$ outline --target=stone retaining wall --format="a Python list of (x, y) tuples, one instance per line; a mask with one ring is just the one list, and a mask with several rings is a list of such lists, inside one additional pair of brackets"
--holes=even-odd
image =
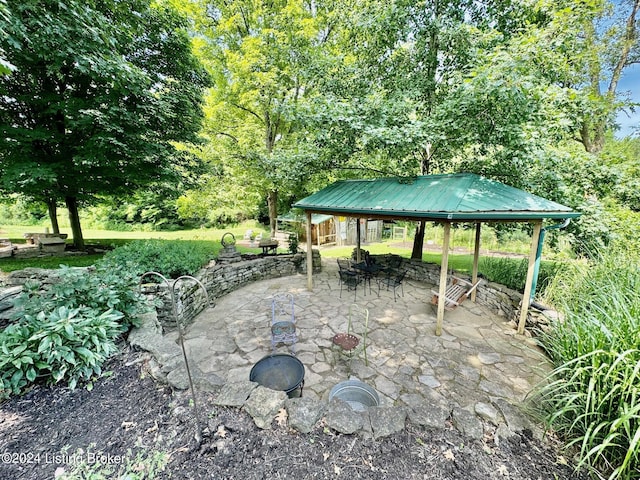
[[(306, 253), (299, 253), (294, 255), (260, 256), (243, 256), (241, 261), (232, 263), (219, 263), (203, 268), (195, 277), (206, 289), (211, 304), (228, 293), (249, 283), (260, 280), (302, 273), (306, 273)], [(499, 284), (483, 280), (477, 291), (477, 301), (487, 307), (494, 313), (511, 320), (517, 317), (522, 299), (522, 294)], [(200, 286), (193, 281), (185, 280), (176, 287), (176, 304), (181, 321), (187, 323), (206, 307), (206, 298)], [(403, 258), (401, 268), (407, 270), (407, 278), (414, 280), (438, 285), (440, 274), (439, 265)], [(168, 288), (164, 285), (148, 284), (143, 287), (143, 291), (149, 295), (162, 300), (162, 306), (157, 309), (159, 318), (165, 328), (175, 328), (175, 323)], [(46, 282), (55, 281), (55, 271), (36, 269), (27, 269), (10, 273), (6, 286), (21, 285), (30, 278)], [(321, 271), (321, 259), (318, 250), (313, 250), (313, 271)], [(383, 263), (388, 260), (388, 255), (373, 256), (378, 262)], [(527, 326), (538, 325), (539, 320), (527, 320)]]
[[(476, 301), (490, 309), (494, 313), (510, 320), (516, 318), (519, 313), (520, 304), (522, 301), (522, 294), (497, 283), (489, 282), (483, 278), (480, 285), (477, 290)], [(406, 278), (418, 281), (439, 285), (440, 277), (440, 265), (429, 263), (425, 263), (420, 260), (402, 258), (402, 264), (400, 268), (406, 270)], [(382, 255), (378, 256), (372, 256), (378, 261), (382, 263), (386, 263), (388, 255)], [(455, 274), (464, 278), (465, 275)]]
[[(194, 276), (200, 283), (188, 278), (183, 279), (176, 287), (171, 281), (171, 286), (174, 290), (178, 315), (182, 324), (189, 324), (197, 314), (207, 307), (207, 297), (211, 306), (217, 300), (234, 290), (252, 282), (267, 279), (306, 273), (306, 253), (266, 256), (243, 256), (241, 261), (230, 263), (216, 263), (204, 268)], [(147, 294), (162, 301), (162, 305), (157, 308), (158, 318), (165, 329), (175, 328), (175, 318), (172, 311), (172, 303), (169, 290), (166, 284), (146, 284), (142, 290)], [(318, 251), (313, 249), (313, 269), (315, 273), (321, 270), (321, 259)], [(206, 289), (208, 295), (204, 294), (202, 287)]]

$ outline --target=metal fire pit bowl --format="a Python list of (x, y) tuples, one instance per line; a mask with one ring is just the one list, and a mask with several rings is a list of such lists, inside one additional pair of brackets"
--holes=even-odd
[(329, 401), (336, 398), (346, 401), (354, 411), (363, 411), (370, 407), (379, 406), (380, 401), (377, 392), (370, 386), (358, 380), (348, 380), (335, 385), (331, 390), (329, 396)]
[(278, 391), (284, 391), (290, 397), (301, 396), (304, 382), (304, 376), (305, 370), (304, 366), (300, 360), (294, 356), (287, 354), (274, 354), (265, 357), (258, 361), (252, 368), (249, 376), (249, 380), (267, 388)]

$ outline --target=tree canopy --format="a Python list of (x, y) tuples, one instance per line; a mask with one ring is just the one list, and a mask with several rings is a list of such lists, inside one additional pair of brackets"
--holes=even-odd
[(19, 192), (48, 204), (53, 213), (58, 202), (64, 201), (69, 211), (75, 245), (84, 246), (77, 207), (97, 195), (130, 195), (137, 189), (179, 180), (193, 159), (175, 147), (175, 142), (195, 142), (201, 125), (203, 89), (208, 85), (208, 75), (192, 52), (185, 20), (168, 6), (143, 0), (72, 1), (50, 0), (8, 0), (8, 15), (2, 22), (3, 37), (0, 46), (16, 70), (0, 78), (0, 126), (4, 134), (0, 139), (0, 189), (10, 192)]
[[(613, 149), (616, 111), (634, 106), (617, 87), (622, 71), (640, 60), (638, 0), (534, 1), (503, 0), (418, 2), (414, 0), (281, 0), (271, 1), (165, 0), (169, 4), (139, 0), (73, 1), (31, 1), (9, 3), (0, 28), (8, 33), (0, 45), (0, 56), (17, 71), (2, 78), (3, 124), (9, 133), (3, 140), (0, 188), (54, 204), (69, 197), (82, 204), (98, 195), (120, 195), (142, 188), (153, 191), (130, 196), (126, 218), (185, 218), (203, 223), (260, 215), (266, 203), (272, 230), (278, 214), (298, 198), (339, 178), (472, 171), (548, 197), (589, 213), (572, 224), (573, 234), (608, 241), (606, 214), (612, 202), (636, 210), (633, 148)], [(208, 79), (202, 64), (212, 79), (202, 118), (200, 98)], [(157, 190), (174, 186), (182, 194), (176, 202)], [(179, 177), (188, 173), (200, 183), (191, 190)], [(194, 155), (207, 165), (207, 171), (194, 173)], [(174, 215), (161, 215), (173, 203)], [(204, 142), (195, 146), (197, 133)]]

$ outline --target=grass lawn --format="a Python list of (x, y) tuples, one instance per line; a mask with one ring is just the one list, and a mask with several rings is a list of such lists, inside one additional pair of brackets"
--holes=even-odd
[[(254, 222), (247, 222), (235, 227), (224, 229), (197, 229), (166, 232), (154, 231), (122, 231), (83, 229), (83, 234), (86, 246), (95, 245), (118, 246), (134, 240), (151, 239), (176, 240), (182, 240), (212, 243), (212, 250), (217, 253), (222, 247), (220, 241), (224, 233), (231, 232), (235, 237), (237, 242), (242, 240), (246, 231), (250, 229), (257, 233), (263, 231), (263, 236), (268, 236), (268, 231), (261, 226)], [(102, 256), (98, 255), (59, 256), (29, 258), (0, 258), (0, 271), (9, 272), (30, 267), (47, 268), (56, 269), (62, 264), (69, 266), (91, 266)], [(0, 238), (8, 238), (13, 244), (24, 244), (25, 240), (23, 234), (45, 232), (45, 227), (39, 226), (15, 226), (1, 225), (0, 230)], [(242, 253), (261, 253), (261, 249), (237, 244), (237, 250)], [(71, 236), (70, 229), (61, 227), (61, 233), (67, 233)], [(68, 238), (67, 243), (71, 244), (72, 240)]]
[[(224, 229), (198, 229), (174, 231), (123, 231), (82, 229), (86, 245), (97, 245), (118, 246), (134, 240), (147, 239), (182, 240), (205, 242), (212, 242), (212, 248), (216, 252), (222, 248), (220, 241), (223, 235), (229, 231), (236, 237), (236, 249), (242, 253), (261, 253), (261, 248), (247, 246), (242, 240), (246, 231), (250, 229), (257, 233), (261, 231), (264, 238), (269, 235), (268, 230), (256, 222), (245, 222), (237, 226)], [(73, 256), (24, 259), (0, 259), (0, 271), (8, 272), (34, 266), (42, 268), (56, 268), (61, 264), (72, 266), (91, 266), (100, 256), (95, 254), (87, 256)], [(412, 238), (402, 242), (388, 240), (378, 243), (366, 244), (362, 248), (373, 254), (396, 254), (406, 258), (410, 258), (412, 246)], [(44, 232), (45, 226), (15, 226), (1, 225), (0, 230), (0, 237), (9, 239), (16, 244), (24, 243), (23, 234), (33, 232)], [(449, 254), (449, 268), (457, 271), (470, 273), (472, 269), (473, 256), (469, 254)], [(342, 247), (323, 247), (320, 254), (326, 258), (350, 257), (355, 246), (346, 246)], [(424, 262), (440, 264), (441, 256), (440, 252), (424, 252), (422, 258)], [(519, 241), (517, 245), (509, 245), (504, 248), (519, 252), (524, 248)], [(461, 241), (461, 245), (466, 247), (468, 242), (459, 232), (456, 237)], [(61, 227), (62, 233), (70, 233), (70, 229)], [(278, 251), (284, 253), (284, 248)], [(306, 247), (302, 242), (301, 247)], [(69, 238), (68, 243), (73, 242)]]

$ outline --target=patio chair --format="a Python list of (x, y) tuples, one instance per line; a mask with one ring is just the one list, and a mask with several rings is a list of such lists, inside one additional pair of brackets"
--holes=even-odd
[[(458, 306), (478, 287), (480, 280), (474, 283), (452, 275), (451, 280), (445, 291), (445, 310), (453, 310)], [(432, 305), (437, 305), (439, 298), (439, 292), (432, 290), (433, 295), (431, 301)]]
[(340, 271), (344, 271), (355, 272), (353, 268), (352, 261), (348, 258), (344, 257), (346, 258), (337, 258), (337, 263)]
[(397, 302), (397, 297), (396, 290), (401, 287), (402, 296), (404, 296), (403, 286), (403, 282), (406, 275), (406, 271), (402, 271), (400, 272), (396, 272), (395, 274), (383, 277), (378, 280), (378, 296), (382, 285), (386, 286), (387, 291), (392, 288), (394, 295), (394, 302)]
[(367, 308), (358, 306), (356, 303), (349, 306), (349, 311), (346, 332), (337, 333), (332, 338), (332, 345), (335, 351), (339, 355), (346, 355), (349, 359), (349, 368), (350, 368), (353, 357), (361, 352), (363, 353), (365, 365), (368, 366), (367, 349), (367, 338), (368, 330), (369, 312)]
[(393, 276), (397, 274), (402, 264), (402, 257), (398, 255), (393, 254), (388, 257), (386, 261), (386, 265), (384, 268), (384, 272), (389, 276)]
[(357, 272), (353, 271), (343, 270), (339, 270), (340, 288), (340, 299), (341, 297), (344, 284), (348, 291), (353, 290), (354, 292), (354, 301), (356, 301), (357, 295), (357, 287), (362, 282), (362, 278)]
[(295, 318), (293, 294), (287, 293), (285, 294), (277, 294), (272, 299), (271, 337), (272, 349), (274, 352), (278, 344), (290, 345), (292, 353), (295, 355), (295, 344), (297, 340), (296, 322)]

